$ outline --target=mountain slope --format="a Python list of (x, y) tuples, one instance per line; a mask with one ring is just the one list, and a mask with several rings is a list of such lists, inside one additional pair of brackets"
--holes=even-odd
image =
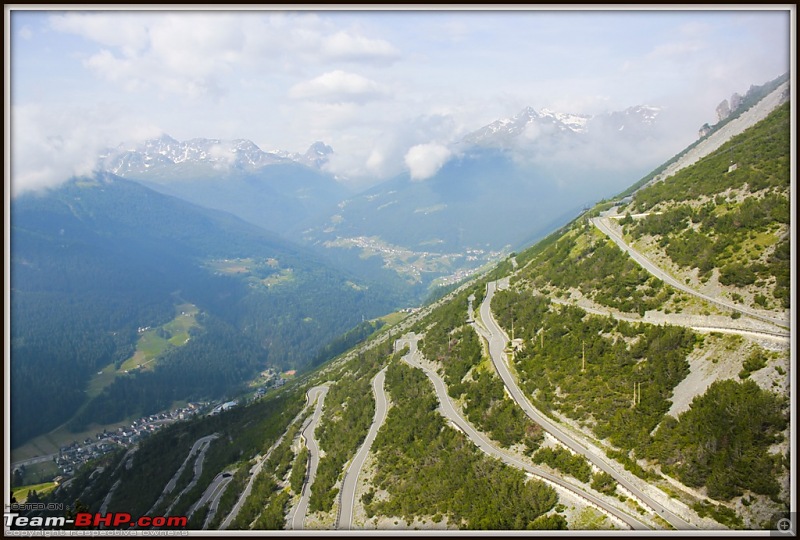
[[(688, 285), (693, 294), (668, 286), (631, 258), (588, 220), (580, 220), (516, 259), (523, 268), (514, 275), (510, 290), (499, 293), (492, 307), (506, 332), (513, 328), (519, 343), (514, 363), (521, 383), (539, 408), (574, 426), (601, 446), (627, 459), (634, 457), (650, 471), (666, 473), (698, 491), (685, 490), (683, 500), (701, 509), (713, 499), (728, 516), (745, 515), (750, 527), (757, 527), (787, 501), (788, 459), (784, 452), (788, 439), (789, 340), (788, 327), (789, 109), (786, 103), (761, 122), (674, 176), (636, 192), (626, 208), (614, 207), (605, 219), (616, 217), (630, 249), (642, 249), (652, 261)], [(732, 311), (706, 301), (707, 296), (742, 306)], [(718, 409), (730, 400), (739, 403), (731, 418)], [(738, 167), (729, 171), (729, 157), (734, 151)], [(724, 425), (730, 430), (722, 440), (716, 427)], [(751, 309), (769, 317), (750, 318)], [(751, 501), (759, 500), (759, 508), (748, 508)], [(783, 324), (765, 322), (774, 318)]]
[[(13, 446), (66, 421), (84, 402), (89, 376), (111, 364), (121, 376), (121, 365), (142, 352), (145, 327), (169, 332), (167, 324), (183, 311), (198, 312), (187, 329), (186, 345), (162, 344), (175, 367), (183, 360), (193, 362), (196, 375), (201, 360), (210, 370), (180, 392), (165, 387), (158, 398), (138, 396), (111, 408), (115, 389), (142, 386), (138, 378), (119, 376), (94, 399), (106, 404), (104, 414), (99, 404), (80, 422), (124, 417), (121, 407), (131, 412), (145, 405), (150, 410), (176, 399), (224, 392), (260, 367), (304, 367), (328, 341), (357, 324), (365, 316), (372, 317), (392, 309), (382, 288), (361, 286), (316, 260), (308, 252), (229, 215), (198, 208), (110, 174), (75, 180), (46, 195), (27, 195), (12, 200), (11, 260), (12, 318)], [(204, 332), (219, 339), (212, 347)], [(218, 350), (224, 343), (231, 347), (228, 352)], [(139, 379), (155, 377), (150, 372)]]

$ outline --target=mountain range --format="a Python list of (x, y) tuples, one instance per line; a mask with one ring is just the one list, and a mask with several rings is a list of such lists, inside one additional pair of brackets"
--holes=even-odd
[(514, 145), (514, 140), (530, 132), (545, 131), (583, 135), (613, 131), (642, 135), (655, 126), (662, 108), (650, 106), (635, 106), (624, 110), (597, 115), (576, 114), (552, 111), (548, 109), (537, 111), (531, 107), (527, 107), (512, 117), (495, 121), (463, 137), (462, 142), (468, 145), (508, 148)]
[[(476, 530), (667, 531), (774, 530), (793, 507), (791, 344), (791, 106), (770, 93), (619, 194), (574, 214), (540, 241), (501, 257), (499, 262), (326, 363), (295, 375), (279, 388), (257, 393), (253, 386), (217, 399), (191, 420), (162, 427), (121, 449), (90, 459), (42, 500), (63, 505), (70, 511), (187, 516), (178, 527), (196, 530)], [(190, 301), (210, 314), (192, 324), (189, 339), (158, 363), (178, 366), (186, 378), (204, 364), (187, 362), (207, 349), (244, 374), (265, 341), (251, 342), (259, 316), (233, 316), (260, 290), (268, 305), (295, 274), (325, 275), (316, 261), (279, 247), (271, 236), (227, 215), (229, 236), (201, 235), (221, 214), (193, 208), (126, 180), (107, 176), (72, 183), (54, 198), (25, 199), (15, 235), (28, 235), (31, 247), (16, 258), (17, 269), (42, 267), (48, 250), (75, 254), (69, 265), (78, 265), (84, 253), (103, 252), (138, 240), (159, 247), (187, 276), (180, 293), (180, 317), (193, 319)], [(453, 189), (459, 181), (482, 188), (477, 179), (513, 173), (514, 162), (495, 149), (484, 149), (448, 162), (435, 180), (380, 187), (346, 205), (411, 206), (402, 197), (412, 189), (448, 187), (449, 202), (487, 194)], [(305, 284), (317, 301), (331, 303), (343, 314), (353, 311), (318, 286), (340, 284), (362, 293), (365, 285), (330, 271), (331, 281)], [(57, 292), (79, 285), (80, 270), (51, 285), (44, 278), (26, 287), (48, 304)], [(163, 278), (148, 280), (154, 287), (173, 274), (159, 264), (159, 250), (144, 251), (141, 273), (161, 269)], [(137, 204), (117, 218), (109, 211), (119, 199), (106, 193), (118, 190)], [(114, 380), (115, 396), (131, 396), (138, 389)], [(205, 267), (229, 279), (196, 282)], [(416, 220), (443, 213), (445, 208), (423, 207)], [(389, 253), (398, 247), (364, 244), (358, 248)], [(172, 214), (193, 227), (162, 226)], [(163, 333), (178, 334), (166, 315), (158, 328)], [(12, 336), (20, 348), (37, 344), (27, 336)], [(237, 282), (247, 293), (233, 304)], [(350, 227), (347, 216), (329, 226)], [(109, 265), (96, 256), (87, 267)], [(482, 208), (466, 217), (480, 222)], [(179, 283), (165, 282), (163, 291), (173, 290)], [(146, 212), (149, 203), (166, 213)], [(292, 319), (289, 328), (309, 323)], [(34, 509), (27, 516), (48, 515)]]
[(145, 174), (170, 175), (176, 179), (180, 178), (180, 170), (189, 175), (192, 167), (196, 167), (195, 174), (201, 172), (205, 166), (211, 169), (206, 172), (252, 171), (268, 165), (298, 163), (317, 169), (322, 167), (333, 150), (322, 142), (316, 142), (303, 154), (291, 153), (283, 151), (267, 152), (262, 150), (251, 141), (243, 139), (228, 140), (208, 139), (193, 139), (186, 141), (178, 141), (165, 134), (158, 138), (148, 140), (130, 147), (123, 145), (109, 150), (99, 158), (99, 168), (106, 171), (125, 177)]
[[(657, 136), (659, 108), (643, 106), (597, 116), (577, 115), (527, 108), (511, 118), (499, 120), (468, 134), (452, 146), (453, 157), (431, 178), (421, 182), (404, 173), (355, 194), (326, 170), (325, 164), (334, 149), (320, 142), (314, 143), (305, 154), (263, 151), (250, 141), (198, 139), (180, 142), (165, 135), (138, 145), (110, 150), (100, 158), (100, 168), (205, 207), (227, 211), (290, 240), (301, 242), (363, 277), (398, 280), (422, 292), (433, 283), (451, 282), (540, 236), (594, 199), (608, 193), (610, 186), (621, 186), (619, 177), (639, 177), (648, 169), (641, 166), (603, 169), (590, 164), (551, 162), (550, 149), (557, 147), (579, 151), (609, 137), (640, 142)], [(585, 178), (591, 174), (592, 180), (587, 186)]]

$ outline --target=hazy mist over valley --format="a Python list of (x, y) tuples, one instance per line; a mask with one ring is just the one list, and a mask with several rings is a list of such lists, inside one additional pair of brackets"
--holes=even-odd
[(796, 164), (794, 7), (585, 9), (537, 8), (416, 9), (280, 8), (106, 9), (7, 5), (5, 240), (5, 530), (11, 532), (82, 528), (211, 531), (451, 531), (681, 531), (768, 530), (779, 535), (796, 530), (794, 341)]

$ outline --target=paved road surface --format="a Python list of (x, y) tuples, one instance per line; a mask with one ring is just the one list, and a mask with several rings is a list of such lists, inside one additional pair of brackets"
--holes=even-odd
[(359, 475), (366, 458), (380, 428), (384, 423), (388, 409), (388, 402), (384, 387), (385, 376), (387, 368), (383, 368), (373, 379), (372, 384), (376, 404), (374, 418), (364, 442), (345, 473), (340, 499), (340, 511), (337, 520), (337, 528), (352, 529), (352, 522), (354, 510), (356, 490)]
[(496, 290), (497, 282), (490, 282), (487, 287), (487, 293), (480, 307), (480, 314), (486, 330), (475, 324), (476, 329), (488, 340), (491, 359), (495, 366), (511, 396), (529, 417), (566, 446), (585, 457), (596, 466), (613, 477), (618, 483), (638, 500), (679, 530), (696, 529), (696, 527), (675, 514), (636, 487), (628, 478), (627, 472), (622, 472), (619, 464), (612, 465), (605, 456), (598, 455), (537, 410), (524, 395), (511, 374), (504, 351), (508, 338), (496, 322), (491, 312), (490, 304)]
[[(234, 506), (224, 520), (220, 526), (220, 530), (227, 529), (237, 516), (246, 499), (250, 495), (254, 481), (260, 472), (264, 464), (271, 454), (281, 443), (286, 435), (286, 431), (284, 431), (263, 456), (258, 459), (257, 463), (251, 467), (248, 484), (242, 492)], [(292, 425), (299, 420), (305, 412), (307, 407), (313, 402), (307, 401), (306, 405), (288, 425)]]
[(209, 509), (207, 513), (206, 518), (202, 527), (204, 530), (208, 528), (216, 513), (222, 496), (233, 478), (233, 475), (227, 477), (223, 477), (221, 481), (212, 489), (210, 498)]
[(11, 464), (12, 470), (23, 466), (28, 466), (39, 463), (48, 462), (52, 462), (55, 458), (59, 457), (59, 452), (54, 453), (18, 461)]
[(107, 508), (114, 493), (119, 486), (121, 482), (121, 478), (114, 483), (104, 499), (99, 510), (99, 514), (104, 514), (107, 512)]
[(789, 321), (778, 317), (769, 316), (719, 298), (708, 296), (685, 285), (661, 269), (639, 252), (627, 244), (623, 238), (609, 225), (607, 218), (596, 217), (591, 219), (592, 223), (602, 232), (610, 238), (625, 252), (644, 269), (649, 273), (675, 288), (727, 309), (733, 310), (754, 318), (768, 322), (785, 328), (789, 328)]
[(424, 366), (420, 361), (421, 353), (417, 350), (417, 337), (412, 335), (398, 340), (397, 350), (402, 349), (403, 345), (408, 343), (410, 352), (402, 358), (409, 365), (423, 370), (432, 382), (436, 391), (440, 404), (440, 410), (444, 417), (453, 423), (485, 453), (498, 459), (511, 466), (522, 470), (529, 474), (540, 478), (566, 489), (635, 530), (651, 530), (648, 526), (635, 517), (620, 510), (598, 497), (567, 481), (538, 467), (530, 465), (508, 454), (494, 445), (491, 441), (478, 431), (465, 419), (461, 415), (453, 404), (448, 394), (445, 383), (436, 372)]
[(219, 498), (224, 491), (228, 484), (232, 479), (232, 474), (220, 472), (211, 482), (198, 500), (192, 505), (187, 513), (187, 518), (191, 518), (196, 511), (207, 503), (209, 503), (209, 507), (203, 527), (205, 529), (216, 510), (219, 500)]
[(177, 502), (183, 495), (191, 490), (200, 478), (206, 453), (212, 441), (219, 437), (215, 433), (211, 438), (207, 440), (202, 444), (195, 460), (192, 480), (187, 485), (178, 496), (175, 497), (170, 505), (165, 512), (165, 515), (169, 515), (172, 509)]
[[(690, 328), (699, 332), (717, 332), (735, 334), (784, 343), (789, 342), (790, 334), (777, 328), (773, 331), (756, 328), (747, 328), (737, 325), (724, 322), (720, 323), (720, 317), (713, 318), (708, 316), (698, 315), (683, 316), (675, 313), (664, 316), (664, 321), (647, 320), (635, 315), (629, 315), (613, 311), (607, 308), (603, 310), (596, 306), (592, 307), (571, 301), (555, 298), (550, 298), (551, 302), (562, 305), (577, 306), (588, 313), (603, 316), (610, 316), (616, 319), (636, 323), (661, 324), (666, 323), (672, 325)], [(472, 322), (471, 318), (468, 322)], [(699, 324), (703, 322), (707, 324)]]
[(151, 515), (154, 510), (162, 501), (166, 495), (174, 490), (177, 481), (180, 476), (192, 457), (196, 455), (200, 450), (203, 447), (209, 444), (213, 440), (220, 436), (217, 433), (199, 438), (193, 445), (184, 461), (166, 485), (158, 499), (145, 515)]
[(315, 436), (315, 431), (322, 414), (324, 398), (328, 390), (328, 386), (319, 386), (313, 388), (308, 391), (308, 398), (310, 403), (317, 399), (316, 409), (313, 416), (307, 420), (301, 432), (309, 451), (309, 466), (307, 475), (303, 486), (300, 500), (290, 521), (291, 528), (297, 530), (302, 530), (308, 507), (311, 490), (315, 477), (320, 457), (319, 450)]

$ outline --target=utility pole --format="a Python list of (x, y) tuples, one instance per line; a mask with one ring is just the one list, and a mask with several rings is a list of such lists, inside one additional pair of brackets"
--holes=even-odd
[(636, 404), (636, 382), (634, 382), (633, 385), (633, 394), (632, 407), (630, 408), (635, 408)]
[(585, 339), (582, 343), (582, 372), (585, 372)]

